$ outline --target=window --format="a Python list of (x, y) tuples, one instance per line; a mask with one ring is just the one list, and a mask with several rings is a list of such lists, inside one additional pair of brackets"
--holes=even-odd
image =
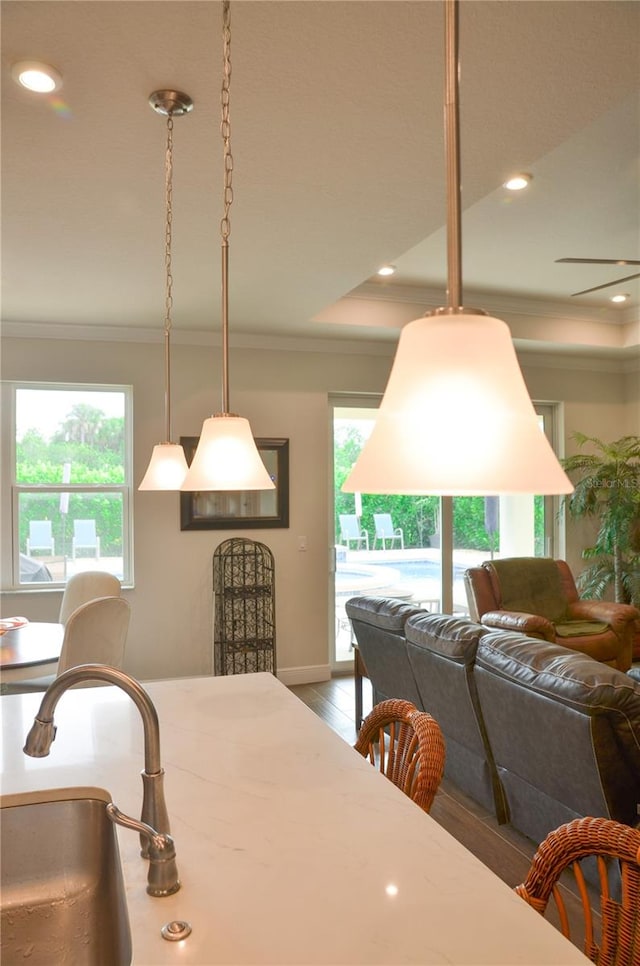
[(15, 383), (10, 385), (13, 420), (12, 530), (13, 534), (12, 585), (18, 587), (45, 584), (63, 585), (69, 576), (81, 570), (98, 569), (111, 572), (125, 583), (131, 583), (131, 388), (123, 386), (94, 386)]

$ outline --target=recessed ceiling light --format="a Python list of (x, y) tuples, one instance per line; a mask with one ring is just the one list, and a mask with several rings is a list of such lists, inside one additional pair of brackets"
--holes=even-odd
[(389, 264), (381, 266), (377, 271), (378, 276), (389, 276), (393, 275), (396, 271), (396, 266)]
[(516, 174), (506, 181), (503, 185), (506, 189), (513, 191), (518, 191), (527, 187), (533, 178), (531, 174)]
[(617, 303), (623, 303), (629, 299), (629, 294), (624, 294), (620, 293), (610, 297), (610, 301)]
[(12, 76), (17, 83), (29, 90), (40, 93), (50, 93), (62, 87), (62, 77), (56, 69), (46, 64), (33, 61), (21, 61), (12, 66)]

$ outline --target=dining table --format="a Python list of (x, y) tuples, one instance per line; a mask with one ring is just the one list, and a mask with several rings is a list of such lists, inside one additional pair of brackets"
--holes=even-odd
[[(317, 716), (272, 674), (263, 673), (141, 682), (157, 711), (167, 804), (181, 888), (164, 899), (147, 895), (147, 864), (141, 857), (137, 832), (117, 827), (130, 924), (133, 966), (346, 966), (358, 964), (431, 966), (575, 966), (589, 963), (584, 954)], [(45, 801), (50, 789), (100, 789), (128, 815), (139, 816), (143, 790), (140, 773), (144, 758), (144, 731), (140, 714), (131, 698), (118, 687), (69, 688), (55, 707), (56, 737), (47, 758), (27, 758), (22, 749), (43, 695), (31, 693), (0, 697), (0, 765), (4, 779), (0, 806), (38, 792)], [(188, 922), (192, 932), (180, 941), (166, 942), (163, 926)]]
[(64, 625), (60, 623), (38, 622), (27, 621), (22, 624), (5, 630), (0, 636), (0, 684), (11, 684), (56, 673), (64, 636)]

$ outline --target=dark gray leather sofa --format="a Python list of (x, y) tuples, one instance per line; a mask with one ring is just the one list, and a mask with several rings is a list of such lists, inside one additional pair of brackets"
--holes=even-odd
[(476, 656), (475, 679), (488, 737), (507, 802), (511, 824), (538, 843), (552, 829), (582, 815), (606, 816), (632, 826), (639, 821), (640, 785), (640, 686), (633, 678), (582, 653), (514, 633), (493, 632), (482, 636)]
[(429, 711), (440, 722), (447, 748), (445, 775), (468, 795), (538, 843), (556, 826), (582, 815), (601, 815), (632, 825), (638, 823), (640, 796), (640, 682), (579, 652), (514, 633), (491, 630), (466, 619), (428, 613), (396, 600), (361, 597), (349, 600), (345, 606), (374, 689), (374, 701), (389, 697), (404, 698)]

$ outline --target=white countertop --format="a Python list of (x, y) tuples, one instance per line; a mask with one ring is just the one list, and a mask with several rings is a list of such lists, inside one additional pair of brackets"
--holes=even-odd
[[(139, 856), (137, 834), (118, 827), (136, 966), (235, 964), (435, 964), (568, 966), (589, 961), (491, 872), (332, 731), (270, 674), (253, 674), (230, 677), (182, 679), (145, 684), (159, 713), (166, 796), (182, 886), (174, 896), (158, 899), (146, 895), (146, 863)], [(2, 794), (78, 785), (106, 788), (122, 811), (139, 818), (142, 797), (143, 733), (139, 711), (119, 688), (104, 687), (70, 690), (62, 696), (55, 712), (57, 736), (48, 758), (32, 760), (21, 751), (42, 694), (2, 696)], [(160, 928), (171, 919), (188, 919), (194, 930), (186, 941), (171, 944), (160, 937)]]

